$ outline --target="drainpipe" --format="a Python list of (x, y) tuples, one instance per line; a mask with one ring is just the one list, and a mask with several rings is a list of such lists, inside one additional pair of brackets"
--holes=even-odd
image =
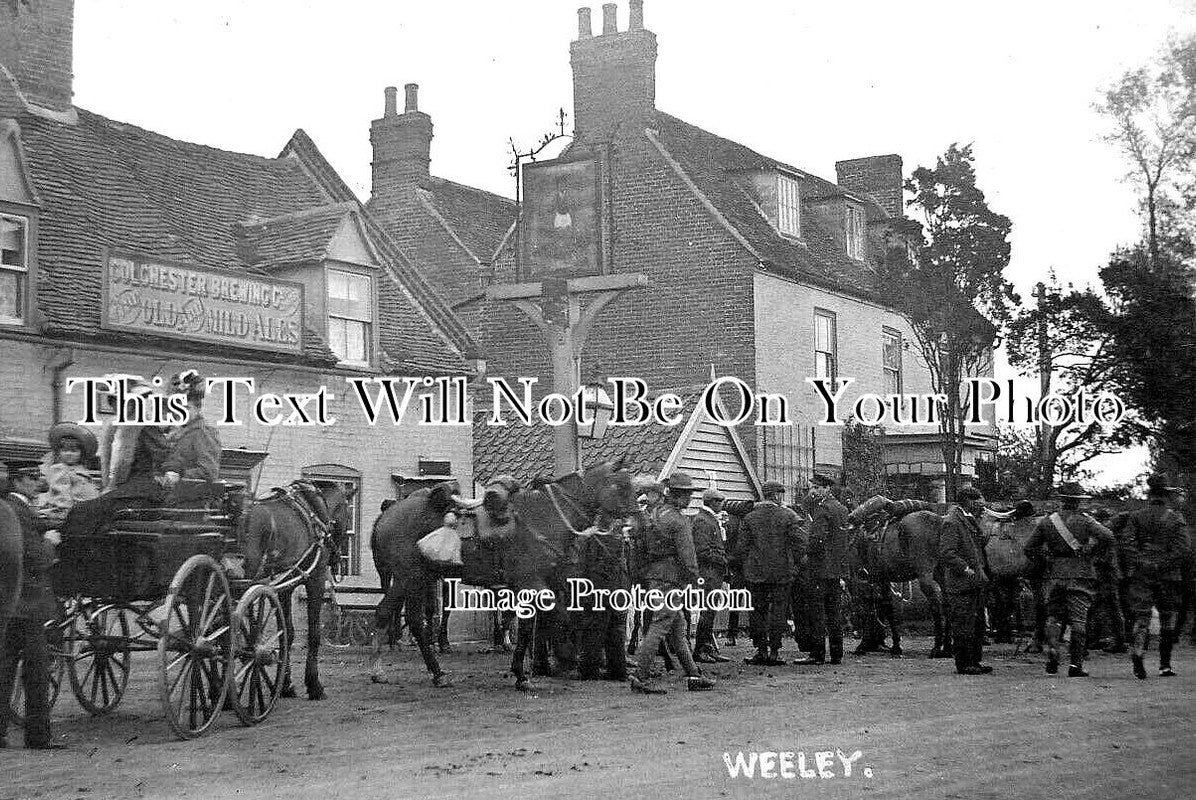
[(63, 372), (74, 364), (73, 355), (74, 357), (73, 347), (61, 347), (55, 349), (48, 365), (51, 371), (51, 379), (50, 384), (52, 396), (52, 424), (56, 424), (62, 420)]

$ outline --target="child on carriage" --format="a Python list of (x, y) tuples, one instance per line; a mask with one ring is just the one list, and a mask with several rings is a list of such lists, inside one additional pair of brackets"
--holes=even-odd
[(42, 462), (42, 473), (49, 488), (37, 498), (38, 515), (53, 523), (61, 523), (71, 508), (77, 503), (93, 499), (99, 495), (99, 490), (93, 481), (88, 467), (96, 457), (98, 445), (96, 437), (90, 430), (71, 422), (62, 422), (51, 427), (48, 435), (50, 451)]

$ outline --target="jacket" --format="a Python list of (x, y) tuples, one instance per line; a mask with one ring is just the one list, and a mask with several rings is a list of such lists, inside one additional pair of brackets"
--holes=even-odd
[(46, 540), (37, 526), (31, 505), (25, 497), (16, 493), (9, 493), (7, 503), (17, 518), (21, 528), (23, 549), (22, 564), (22, 581), (20, 594), (11, 613), (12, 617), (46, 621), (55, 617), (57, 610), (48, 572), (54, 561), (54, 546)]
[(811, 575), (823, 579), (837, 579), (845, 576), (847, 568), (847, 524), (848, 510), (829, 492), (820, 502), (812, 495), (808, 495), (803, 505), (811, 519), (809, 535), (809, 561)]
[(1098, 567), (1102, 561), (1107, 563), (1114, 549), (1114, 538), (1112, 532), (1089, 516), (1079, 511), (1060, 511), (1060, 516), (1066, 528), (1081, 546), (1080, 551), (1073, 551), (1056, 528), (1050, 515), (1039, 520), (1034, 531), (1024, 548), (1026, 556), (1036, 562), (1046, 562), (1049, 569), (1047, 576), (1053, 580), (1096, 580), (1099, 576)]
[(648, 510), (643, 529), (643, 545), (648, 562), (641, 577), (651, 582), (678, 588), (697, 583), (698, 568), (690, 521), (671, 505), (664, 505)]
[(1153, 499), (1147, 506), (1131, 514), (1128, 522), (1127, 543), (1129, 547), (1129, 563), (1127, 571), (1129, 577), (1140, 577), (1147, 580), (1181, 580), (1183, 568), (1191, 553), (1191, 545), (1188, 532), (1182, 518), (1175, 511), (1168, 509), (1163, 501)]
[(43, 463), (42, 471), (49, 489), (38, 497), (38, 507), (47, 513), (66, 512), (78, 502), (93, 499), (99, 496), (99, 491), (90, 478), (86, 469), (79, 465), (69, 465), (61, 462), (51, 463), (47, 461)]
[[(987, 557), (985, 552), (982, 532), (976, 519), (958, 506), (953, 506), (944, 517), (940, 541), (940, 562), (944, 570), (944, 589), (949, 592), (966, 593), (982, 590), (986, 587), (989, 578)], [(964, 572), (969, 567), (975, 572), (970, 577)]]
[(770, 501), (760, 501), (742, 520), (732, 562), (742, 565), (742, 576), (747, 583), (783, 583), (792, 581), (796, 575), (798, 566), (805, 560), (808, 540), (795, 511)]
[(716, 573), (721, 577), (725, 575), (727, 562), (721, 525), (717, 517), (707, 508), (703, 506), (691, 521), (693, 539), (698, 566), (704, 577), (709, 573)]
[(162, 472), (175, 472), (183, 479), (203, 480), (211, 482), (218, 480), (221, 445), (215, 430), (207, 424), (201, 414), (196, 413), (192, 415), (185, 424), (172, 431), (167, 438), (168, 454), (162, 466)]

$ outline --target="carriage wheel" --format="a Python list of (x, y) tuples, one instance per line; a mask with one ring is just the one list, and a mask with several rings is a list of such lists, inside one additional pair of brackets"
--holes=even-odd
[(131, 657), (129, 645), (130, 629), (127, 617), (119, 608), (109, 605), (85, 606), (75, 613), (67, 630), (66, 654), (69, 681), (76, 698), (82, 707), (94, 716), (105, 714), (115, 708), (121, 701), (129, 678)]
[(231, 691), (234, 709), (243, 725), (257, 725), (270, 714), (281, 692), (289, 657), (289, 648), (285, 630), (285, 620), (280, 602), (274, 589), (267, 585), (255, 585), (248, 590), (237, 605), (235, 619), (233, 674)]
[(175, 574), (163, 606), (164, 618), (160, 625), (159, 654), (161, 665), (160, 679), (161, 699), (168, 723), (177, 736), (186, 740), (202, 735), (214, 721), (227, 695), (233, 655), (231, 644), (233, 607), (226, 575), (217, 562), (207, 555), (194, 555)]
[[(48, 623), (46, 627), (50, 650), (49, 673), (48, 707), (52, 708), (60, 692), (62, 679), (67, 661), (67, 654), (63, 652), (61, 643), (57, 641), (59, 633), (57, 623)], [(26, 708), (22, 674), (23, 676), (24, 658), (17, 661), (12, 693), (10, 700), (10, 721), (19, 726), (23, 726), (26, 714)]]

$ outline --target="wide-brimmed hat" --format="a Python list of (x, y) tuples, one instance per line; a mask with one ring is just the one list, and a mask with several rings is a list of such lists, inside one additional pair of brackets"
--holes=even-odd
[(1157, 496), (1169, 496), (1174, 492), (1179, 491), (1179, 487), (1168, 486), (1165, 478), (1161, 475), (1156, 474), (1148, 477), (1146, 481), (1148, 489), (1148, 495)]
[(655, 476), (645, 473), (640, 473), (632, 477), (632, 486), (634, 491), (638, 494), (650, 491), (654, 491), (662, 494), (666, 488)]
[(688, 474), (681, 472), (674, 472), (665, 478), (664, 484), (669, 491), (674, 492), (693, 492), (697, 488), (692, 479)]
[(1071, 499), (1091, 499), (1092, 495), (1086, 493), (1081, 485), (1076, 482), (1064, 482), (1058, 486), (1055, 491), (1055, 495), (1060, 498)]
[(762, 483), (761, 486), (762, 493), (766, 495), (771, 494), (783, 494), (785, 491), (785, 485), (779, 482), (770, 480)]
[(91, 430), (72, 422), (60, 422), (51, 427), (48, 433), (48, 441), (51, 449), (57, 451), (60, 447), (61, 441), (65, 438), (73, 438), (79, 442), (84, 460), (94, 458), (98, 449), (98, 442), (96, 436)]

